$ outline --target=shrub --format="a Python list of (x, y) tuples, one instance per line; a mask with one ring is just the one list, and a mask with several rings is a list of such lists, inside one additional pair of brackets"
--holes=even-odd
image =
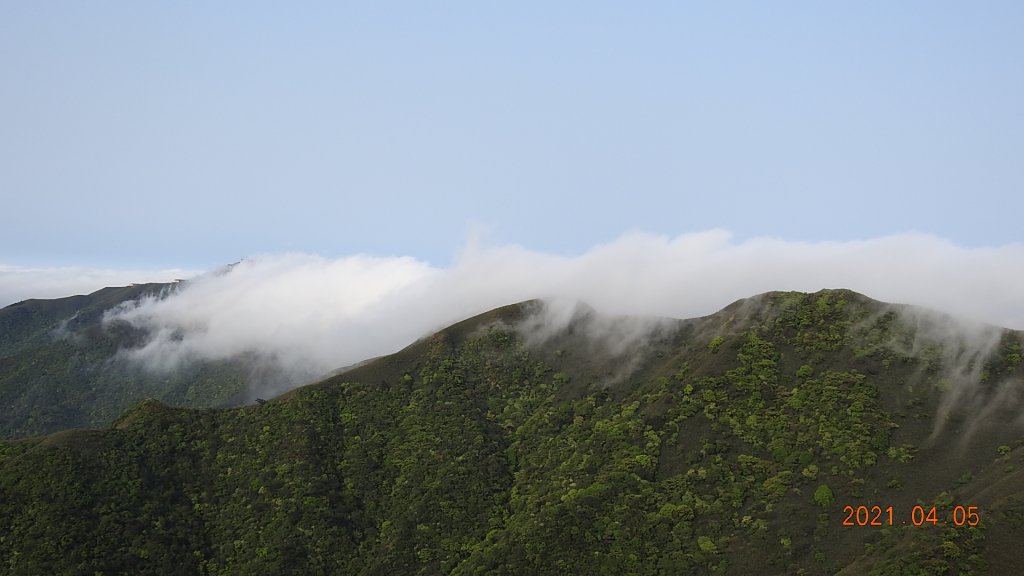
[(814, 501), (823, 508), (827, 508), (831, 506), (834, 501), (834, 496), (832, 490), (827, 485), (823, 483), (816, 490), (814, 494)]
[(697, 542), (699, 547), (702, 552), (709, 553), (713, 553), (717, 552), (717, 547), (712, 539), (707, 536), (699, 536)]

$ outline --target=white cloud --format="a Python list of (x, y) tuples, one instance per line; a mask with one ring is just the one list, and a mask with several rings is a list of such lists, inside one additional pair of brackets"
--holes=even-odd
[[(187, 358), (222, 358), (253, 350), (273, 357), (285, 367), (312, 375), (394, 351), (439, 328), (497, 306), (538, 297), (581, 299), (601, 312), (684, 318), (709, 314), (738, 299), (773, 290), (815, 291), (822, 288), (849, 288), (880, 300), (921, 305), (966, 318), (1019, 329), (1024, 328), (1024, 244), (985, 248), (963, 248), (931, 235), (905, 234), (852, 242), (801, 243), (769, 238), (736, 241), (727, 231), (715, 230), (671, 238), (640, 233), (627, 235), (574, 257), (556, 256), (512, 246), (489, 247), (471, 243), (451, 268), (437, 268), (412, 258), (356, 256), (332, 259), (302, 254), (265, 255), (248, 259), (230, 269), (199, 276), (166, 300), (150, 300), (112, 315), (152, 330), (155, 336), (148, 346), (132, 354), (166, 366)], [(71, 287), (145, 280), (144, 274), (80, 270), (40, 271), (0, 268), (0, 295), (55, 296)]]
[(363, 359), (409, 339), (422, 320), (412, 317), (407, 325), (394, 312), (396, 304), (408, 298), (440, 272), (411, 258), (376, 258), (357, 256), (333, 260), (302, 254), (266, 255), (243, 261), (232, 268), (201, 276), (185, 284), (177, 294), (164, 299), (153, 298), (114, 311), (108, 316), (151, 329), (155, 336), (147, 346), (131, 353), (159, 367), (172, 367), (179, 361), (196, 358), (219, 359), (254, 351), (273, 355), (288, 368), (304, 372), (318, 373)]

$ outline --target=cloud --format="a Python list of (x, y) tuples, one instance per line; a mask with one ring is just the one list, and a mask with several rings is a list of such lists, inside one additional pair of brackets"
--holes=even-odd
[(107, 322), (124, 321), (151, 331), (152, 337), (148, 344), (129, 353), (158, 369), (172, 369), (181, 362), (196, 359), (224, 359), (255, 352), (273, 357), (288, 370), (316, 374), (389, 351), (420, 334), (425, 319), (439, 316), (429, 310), (418, 315), (409, 307), (410, 318), (402, 318), (401, 306), (441, 273), (425, 264), (410, 258), (376, 258), (356, 256), (334, 260), (303, 254), (266, 255), (242, 261), (235, 266), (189, 280), (171, 297), (145, 299), (108, 312)]
[[(669, 237), (640, 233), (629, 234), (575, 256), (552, 255), (512, 245), (491, 246), (472, 240), (451, 267), (440, 268), (410, 257), (376, 257), (361, 255), (332, 259), (305, 254), (257, 255), (234, 266), (194, 277), (170, 297), (142, 301), (108, 313), (109, 321), (124, 321), (148, 329), (153, 337), (146, 346), (127, 353), (155, 368), (169, 368), (192, 359), (216, 359), (254, 353), (289, 371), (311, 377), (379, 355), (388, 354), (444, 326), (501, 305), (536, 298), (586, 302), (602, 313), (682, 318), (708, 315), (736, 300), (772, 290), (815, 291), (824, 288), (850, 288), (879, 300), (924, 306), (967, 319), (1024, 330), (1024, 244), (969, 249), (927, 234), (903, 234), (859, 241), (808, 243), (769, 238), (738, 240), (722, 229)], [(112, 285), (192, 276), (180, 269), (155, 272), (0, 267), (0, 302), (33, 297), (56, 297)]]
[(1014, 244), (991, 248), (963, 248), (931, 235), (905, 234), (852, 242), (801, 243), (761, 237), (738, 242), (727, 231), (715, 230), (670, 238), (636, 232), (572, 257), (551, 255), (514, 246), (485, 246), (473, 241), (450, 268), (438, 268), (413, 258), (357, 256), (330, 259), (304, 254), (263, 255), (245, 260), (234, 267), (195, 278), (170, 298), (148, 300), (114, 312), (109, 316), (152, 330), (152, 342), (131, 354), (158, 367), (193, 358), (224, 358), (242, 353), (263, 352), (291, 369), (319, 374), (375, 356), (390, 353), (443, 326), (501, 305), (533, 298), (580, 299), (603, 313), (687, 318), (709, 314), (738, 299), (773, 290), (815, 291), (822, 288), (850, 288), (880, 300), (921, 305), (966, 318), (1021, 329), (1024, 325), (1024, 245)]

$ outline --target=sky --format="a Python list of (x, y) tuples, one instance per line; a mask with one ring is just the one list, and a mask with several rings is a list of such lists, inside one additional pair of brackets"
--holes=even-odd
[[(0, 3), (0, 306), (28, 297), (57, 297), (113, 284), (197, 275), (244, 258), (260, 264), (293, 258), (282, 270), (306, 269), (312, 261), (333, 272), (362, 257), (458, 277), (470, 254), (490, 254), (498, 277), (512, 270), (498, 256), (515, 253), (570, 268), (618, 248), (632, 261), (648, 262), (649, 250), (664, 257), (649, 266), (716, 271), (718, 277), (687, 278), (718, 298), (692, 310), (707, 313), (739, 290), (867, 286), (875, 297), (895, 297), (1006, 324), (1024, 318), (1022, 236), (1024, 192), (1024, 4), (1017, 2), (545, 2), (486, 3), (456, 2), (51, 2)], [(856, 265), (823, 277), (806, 272), (866, 247), (886, 246), (885, 263)], [(721, 262), (754, 263), (728, 254), (761, 254), (746, 274), (721, 269)], [(660, 250), (710, 237), (719, 250)], [(979, 311), (977, 302), (996, 282), (999, 308)], [(508, 297), (558, 288), (550, 283), (525, 284)], [(611, 284), (621, 271), (610, 261), (594, 278)], [(355, 282), (356, 276), (341, 271), (338, 282)], [(537, 273), (541, 263), (515, 274)]]

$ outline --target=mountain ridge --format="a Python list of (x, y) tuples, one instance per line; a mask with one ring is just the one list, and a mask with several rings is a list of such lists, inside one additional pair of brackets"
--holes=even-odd
[[(531, 302), (510, 305), (464, 320), (393, 353), (258, 404), (225, 410), (175, 408), (149, 400), (122, 414), (111, 427), (0, 443), (0, 544), (11, 573), (136, 573), (221, 574), (242, 572), (391, 574), (553, 573), (796, 573), (891, 574), (921, 571), (1001, 574), (1013, 564), (1024, 504), (1019, 398), (1021, 333), (1002, 329), (989, 357), (980, 357), (988, 340), (943, 336), (933, 328), (947, 324), (847, 291), (827, 290), (812, 294), (777, 292), (737, 301), (714, 314), (690, 320), (635, 320), (604, 315), (584, 306)], [(843, 526), (845, 506), (894, 508), (895, 526)], [(956, 505), (980, 507), (981, 526), (955, 526), (951, 516)], [(935, 507), (943, 525), (908, 526), (914, 506)], [(945, 397), (973, 401), (948, 411), (937, 426)], [(106, 523), (99, 535), (88, 522)], [(976, 373), (978, 382), (954, 379)]]

